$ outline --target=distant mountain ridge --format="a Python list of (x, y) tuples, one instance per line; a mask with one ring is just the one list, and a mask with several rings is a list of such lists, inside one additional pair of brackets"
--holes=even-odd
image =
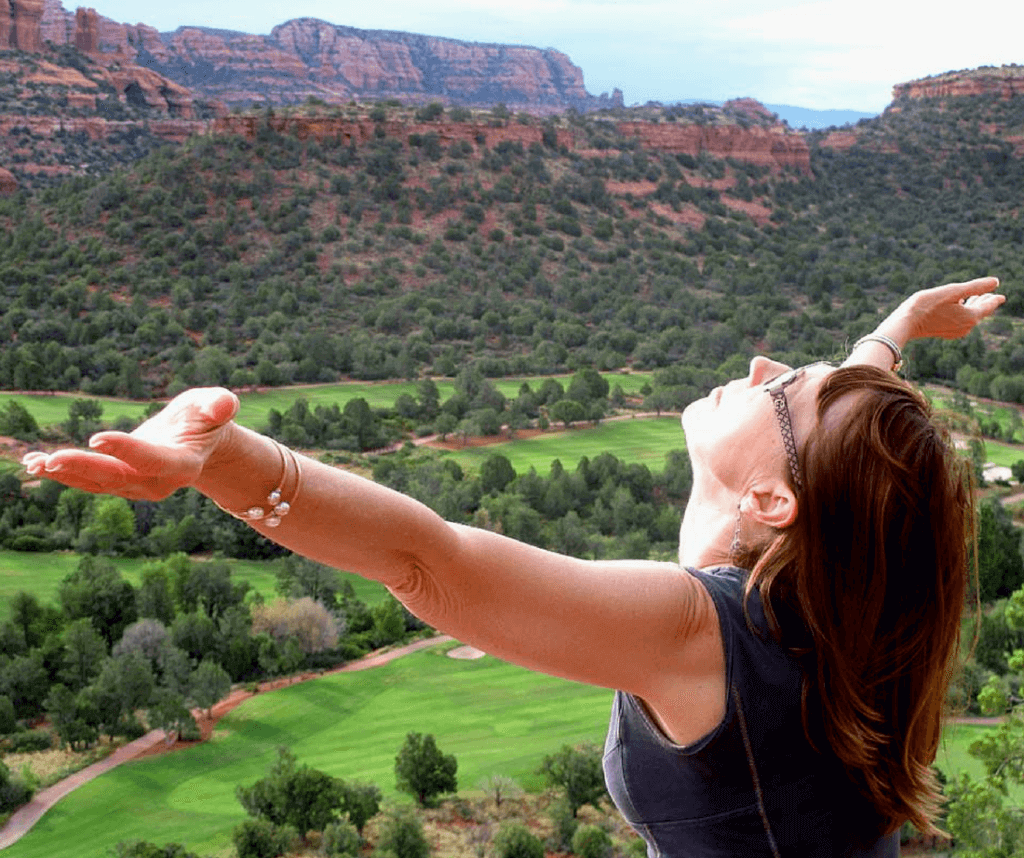
[(768, 104), (764, 106), (774, 113), (792, 128), (797, 129), (817, 130), (854, 124), (863, 119), (871, 119), (879, 114), (851, 110), (835, 109), (819, 110), (790, 105), (782, 105)]
[(622, 105), (622, 92), (593, 97), (585, 88), (582, 70), (560, 51), (518, 45), (486, 44), (402, 32), (361, 30), (310, 18), (293, 19), (276, 27), (266, 36), (220, 29), (185, 26), (166, 34), (144, 24), (122, 24), (101, 16), (94, 9), (80, 8), (73, 14), (66, 11), (59, 0), (12, 0), (14, 5), (43, 2), (44, 38), (56, 44), (71, 44), (88, 54), (113, 54), (158, 73), (195, 93), (199, 99), (219, 101), (231, 107), (265, 103), (296, 104), (312, 98), (331, 103), (395, 97), (407, 102), (440, 102), (485, 107), (504, 102), (510, 109), (539, 113), (557, 113), (571, 108), (583, 112)]
[[(595, 97), (586, 90), (582, 70), (560, 51), (519, 45), (478, 43), (397, 31), (357, 29), (312, 18), (289, 19), (264, 36), (223, 29), (184, 26), (164, 34), (149, 25), (119, 23), (83, 6), (70, 13), (60, 0), (12, 0), (0, 5), (0, 50), (9, 47), (39, 53), (48, 44), (73, 46), (92, 57), (105, 56), (156, 72), (172, 83), (190, 90), (198, 101), (219, 102), (231, 107), (258, 104), (296, 104), (312, 98), (330, 103), (394, 98), (409, 103), (437, 102), (486, 108), (502, 102), (511, 110), (547, 115), (573, 109), (583, 112), (624, 106), (621, 90)], [(946, 73), (894, 86), (894, 99), (1016, 92), (1024, 85), (1024, 68), (1006, 66)], [(855, 123), (875, 114), (844, 110), (816, 110), (788, 105), (767, 105), (792, 127), (812, 130)], [(173, 108), (175, 115), (188, 115), (188, 109)]]

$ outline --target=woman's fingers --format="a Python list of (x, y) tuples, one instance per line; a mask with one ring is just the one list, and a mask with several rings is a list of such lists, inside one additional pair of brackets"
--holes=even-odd
[(108, 492), (116, 493), (135, 482), (138, 475), (131, 466), (116, 458), (79, 450), (61, 450), (52, 454), (36, 453), (27, 454), (21, 461), (30, 475), (50, 478), (69, 486), (96, 493)]

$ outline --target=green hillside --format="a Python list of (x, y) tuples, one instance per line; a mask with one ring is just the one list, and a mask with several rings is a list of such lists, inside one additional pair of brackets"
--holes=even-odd
[[(992, 272), (1002, 275), (1011, 299), (991, 333), (993, 349), (985, 353), (978, 342), (927, 344), (911, 349), (911, 373), (1016, 402), (1021, 341), (1013, 321), (1021, 309), (1019, 241), (1024, 233), (1016, 203), (1024, 186), (1024, 170), (1009, 138), (1019, 124), (1020, 98), (979, 97), (910, 102), (856, 127), (854, 144), (835, 148), (824, 133), (810, 134), (811, 174), (777, 172), (741, 161), (646, 150), (614, 124), (628, 115), (554, 118), (545, 144), (448, 142), (439, 134), (398, 134), (385, 122), (412, 115), (401, 107), (377, 105), (378, 135), (362, 146), (338, 139), (300, 141), (260, 125), (255, 137), (201, 137), (143, 158), (124, 170), (0, 201), (0, 287), (6, 299), (0, 322), (0, 387), (148, 397), (195, 384), (271, 385), (453, 374), (471, 364), (490, 377), (572, 371), (579, 367), (691, 368), (690, 376), (672, 380), (685, 400), (735, 371), (750, 354), (764, 349), (796, 360), (837, 354), (875, 321), (877, 309), (920, 286)], [(577, 149), (560, 148), (555, 131), (569, 126), (577, 137)], [(648, 121), (707, 122), (709, 115), (650, 116)]]

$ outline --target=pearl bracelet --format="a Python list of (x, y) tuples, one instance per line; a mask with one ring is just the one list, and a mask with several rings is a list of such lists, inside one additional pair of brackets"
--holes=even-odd
[(873, 333), (861, 337), (854, 345), (852, 351), (856, 350), (859, 346), (866, 342), (877, 342), (883, 344), (892, 352), (894, 359), (894, 364), (891, 370), (895, 372), (901, 369), (904, 363), (901, 350), (895, 341), (884, 335)]
[[(228, 509), (215, 501), (214, 502), (220, 509), (232, 516), (249, 524), (260, 523), (272, 528), (280, 526), (282, 520), (290, 511), (299, 496), (302, 478), (300, 461), (292, 450), (274, 441), (281, 459), (282, 473), (277, 485), (267, 496), (265, 505), (254, 505), (240, 512)], [(291, 501), (284, 500), (286, 485), (293, 483), (291, 494)], [(289, 472), (294, 472), (292, 477)]]

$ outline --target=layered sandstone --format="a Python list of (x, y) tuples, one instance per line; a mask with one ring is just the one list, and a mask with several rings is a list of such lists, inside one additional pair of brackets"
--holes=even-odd
[(893, 99), (898, 102), (903, 99), (939, 98), (950, 98), (985, 95), (994, 95), (1005, 98), (1024, 94), (1024, 66), (1003, 66), (1001, 67), (986, 67), (973, 70), (950, 72), (896, 85), (893, 89)]
[(717, 158), (731, 158), (768, 167), (775, 170), (787, 168), (810, 174), (810, 153), (805, 137), (780, 125), (765, 127), (744, 127), (728, 124), (707, 125), (674, 123), (623, 122), (618, 124), (618, 129), (624, 136), (638, 139), (645, 148), (675, 153), (683, 153), (695, 156), (705, 152)]
[[(510, 125), (496, 126), (478, 123), (410, 123), (393, 121), (378, 123), (368, 120), (354, 120), (324, 116), (266, 116), (231, 114), (214, 119), (209, 126), (210, 133), (222, 135), (238, 135), (254, 139), (260, 127), (265, 125), (276, 132), (293, 136), (299, 139), (338, 140), (347, 145), (362, 145), (378, 138), (378, 129), (387, 137), (405, 140), (414, 135), (436, 135), (439, 143), (446, 146), (459, 141), (491, 147), (505, 141), (520, 142), (525, 145), (542, 142), (543, 129), (537, 126)], [(574, 137), (569, 129), (556, 129), (558, 145), (573, 149)]]
[(501, 101), (513, 109), (554, 112), (570, 107), (589, 109), (613, 101), (596, 99), (585, 90), (582, 73), (563, 53), (529, 47), (473, 43), (406, 33), (358, 30), (304, 17), (284, 23), (265, 36), (188, 27), (162, 36), (159, 48), (151, 39), (139, 40), (135, 60), (179, 82), (207, 98), (234, 104), (265, 102), (277, 104), (296, 103), (314, 97), (334, 104), (353, 99), (393, 97), (417, 103), (432, 100), (485, 107)]
[[(511, 109), (555, 113), (570, 107), (582, 110), (623, 105), (621, 92), (595, 98), (586, 91), (582, 71), (560, 52), (523, 46), (472, 43), (406, 33), (358, 30), (310, 18), (292, 20), (278, 26), (267, 36), (193, 27), (162, 34), (143, 24), (130, 25), (109, 20), (88, 7), (69, 14), (59, 0), (14, 0), (12, 8), (37, 7), (36, 44), (72, 45), (90, 56), (113, 55), (126, 62), (148, 67), (203, 99), (241, 105), (255, 103), (292, 104), (314, 97), (333, 103), (363, 98), (398, 98), (414, 102), (440, 100), (447, 103), (486, 106), (501, 102)], [(0, 17), (0, 41), (5, 31)]]
[(13, 48), (29, 52), (40, 52), (43, 47), (40, 24), (43, 16), (44, 0), (6, 0), (0, 3), (0, 50)]

